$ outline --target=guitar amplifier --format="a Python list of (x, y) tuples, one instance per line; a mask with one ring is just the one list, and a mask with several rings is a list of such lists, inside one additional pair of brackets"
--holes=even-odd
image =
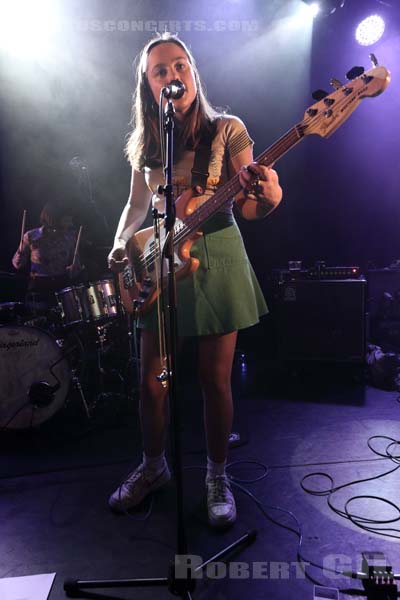
[(358, 363), (364, 362), (366, 342), (366, 279), (347, 280), (297, 280), (282, 282), (274, 289), (275, 307), (271, 312), (276, 325), (278, 357), (284, 360), (307, 360)]

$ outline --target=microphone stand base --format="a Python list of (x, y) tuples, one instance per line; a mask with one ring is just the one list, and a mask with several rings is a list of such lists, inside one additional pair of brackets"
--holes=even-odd
[[(209, 564), (223, 558), (229, 553), (242, 546), (246, 546), (254, 542), (257, 536), (257, 531), (253, 530), (248, 532), (200, 565), (193, 570), (193, 574), (189, 572), (187, 577), (176, 577), (175, 569), (175, 565), (171, 564), (169, 571), (169, 576), (165, 578), (142, 578), (128, 579), (106, 580), (89, 580), (85, 581), (69, 579), (64, 581), (64, 590), (67, 596), (71, 598), (85, 597), (85, 590), (95, 589), (149, 587), (167, 587), (170, 593), (175, 596), (179, 596), (184, 599), (190, 600), (196, 587), (196, 573), (204, 572)], [(202, 578), (199, 574), (197, 577)]]

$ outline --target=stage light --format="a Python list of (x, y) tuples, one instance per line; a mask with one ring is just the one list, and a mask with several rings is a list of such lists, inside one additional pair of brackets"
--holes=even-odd
[(305, 4), (307, 3), (300, 4), (292, 14), (291, 18), (287, 22), (287, 27), (292, 30), (298, 28), (310, 25), (312, 26), (313, 20), (319, 11), (319, 5), (316, 1), (311, 4)]
[(315, 0), (303, 0), (306, 4), (310, 6), (310, 7), (314, 13), (314, 16), (319, 15), (326, 16), (334, 13), (338, 8), (342, 8), (345, 4), (345, 0), (320, 0), (316, 3)]
[(21, 58), (37, 58), (49, 53), (51, 46), (51, 40), (56, 36), (60, 26), (60, 21), (56, 3), (49, 0), (2, 0), (0, 8), (0, 45), (2, 50)]
[(378, 41), (382, 36), (384, 32), (385, 28), (385, 23), (383, 19), (378, 15), (370, 15), (362, 21), (359, 24), (356, 29), (355, 36), (356, 39), (359, 44), (364, 46), (368, 46), (372, 45)]
[(318, 3), (317, 2), (313, 2), (313, 3), (309, 5), (309, 9), (313, 18), (314, 17), (320, 12), (320, 7)]

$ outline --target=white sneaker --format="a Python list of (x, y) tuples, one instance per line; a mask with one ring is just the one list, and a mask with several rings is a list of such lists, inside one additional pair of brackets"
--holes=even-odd
[(161, 472), (155, 476), (149, 470), (145, 469), (143, 462), (135, 470), (131, 472), (125, 480), (109, 498), (109, 505), (112, 510), (116, 512), (125, 512), (140, 504), (146, 496), (155, 491), (167, 483), (172, 478), (167, 463)]
[(231, 486), (227, 478), (224, 474), (223, 476), (210, 477), (206, 477), (208, 515), (210, 524), (215, 527), (226, 527), (234, 523), (237, 515), (235, 501), (231, 490)]

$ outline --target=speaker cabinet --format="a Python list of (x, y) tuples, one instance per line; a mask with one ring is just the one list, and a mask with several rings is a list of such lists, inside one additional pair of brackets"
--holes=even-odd
[(278, 354), (279, 358), (286, 360), (306, 360), (362, 363), (365, 357), (366, 335), (366, 280), (297, 280), (281, 282), (277, 285), (275, 296), (275, 314)]

